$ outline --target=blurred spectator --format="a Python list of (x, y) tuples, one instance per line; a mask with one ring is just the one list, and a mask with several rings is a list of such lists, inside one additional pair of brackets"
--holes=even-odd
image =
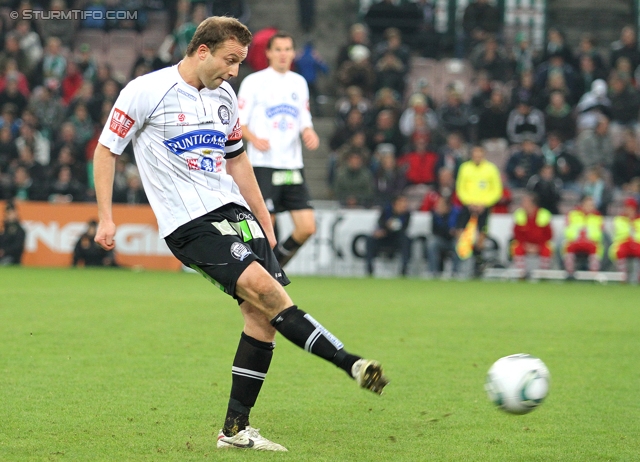
[[(41, 166), (45, 166), (49, 165), (50, 159), (50, 145), (49, 140), (44, 137), (41, 133), (27, 124), (22, 124), (20, 131), (20, 135), (15, 141), (20, 154), (20, 160), (29, 163), (34, 162)], [(23, 160), (23, 152), (25, 147), (29, 149), (28, 156), (28, 160)], [(31, 171), (31, 175), (39, 179), (40, 175), (34, 175), (34, 171)]]
[[(40, 29), (43, 39), (47, 41), (54, 37), (60, 40), (61, 44), (68, 47), (71, 47), (77, 24), (73, 18), (67, 19), (43, 20), (40, 24)], [(54, 12), (59, 13), (68, 10), (68, 6), (64, 0), (51, 0), (49, 11), (50, 16)]]
[(84, 81), (74, 98), (70, 103), (68, 107), (68, 113), (73, 114), (76, 106), (81, 104), (85, 106), (92, 121), (97, 121), (100, 119), (101, 107), (100, 103), (94, 95), (94, 87), (92, 83), (88, 81)]
[(540, 92), (543, 89), (548, 86), (549, 79), (553, 78), (558, 79), (558, 77), (552, 77), (556, 74), (561, 75), (564, 81), (564, 85), (572, 100), (573, 94), (575, 93), (576, 83), (576, 76), (572, 66), (565, 61), (565, 57), (561, 53), (556, 53), (549, 56), (549, 59), (538, 66), (535, 77), (535, 83), (536, 91)]
[(640, 149), (638, 145), (638, 140), (633, 130), (627, 130), (624, 134), (624, 140), (622, 145), (615, 152), (612, 169), (614, 185), (624, 190), (628, 189), (629, 185), (634, 178), (640, 178)]
[(126, 178), (126, 189), (116, 196), (115, 194), (112, 200), (116, 203), (137, 204), (149, 204), (148, 200), (143, 188), (140, 177), (138, 173), (129, 173)]
[(308, 41), (304, 46), (302, 52), (297, 54), (294, 62), (297, 72), (303, 76), (308, 84), (310, 107), (313, 114), (317, 114), (319, 110), (318, 102), (319, 90), (317, 85), (318, 73), (327, 74), (329, 71), (329, 67), (315, 49), (312, 42)]
[(588, 258), (588, 267), (590, 271), (599, 271), (601, 262), (604, 252), (604, 239), (603, 218), (597, 210), (592, 197), (585, 196), (578, 207), (568, 213), (564, 232), (563, 255), (564, 266), (569, 278), (573, 279), (576, 268), (576, 256), (583, 255)]
[(461, 133), (465, 139), (469, 138), (470, 121), (472, 114), (470, 106), (463, 101), (464, 86), (461, 82), (457, 81), (447, 85), (446, 100), (438, 110), (441, 127), (447, 131), (457, 131)]
[(516, 210), (513, 215), (514, 226), (513, 231), (514, 237), (510, 248), (515, 267), (519, 270), (526, 271), (526, 257), (531, 255), (538, 256), (538, 268), (543, 269), (550, 269), (551, 259), (553, 253), (551, 220), (552, 214), (537, 202), (537, 196), (533, 193), (528, 193), (522, 198), (521, 207)]
[(434, 110), (437, 109), (437, 103), (431, 94), (431, 87), (428, 80), (423, 77), (416, 79), (414, 88), (416, 93), (422, 94), (425, 97), (428, 107)]
[(438, 155), (429, 145), (430, 138), (427, 133), (415, 132), (412, 138), (412, 142), (413, 148), (399, 159), (398, 164), (405, 167), (405, 176), (408, 183), (413, 184), (425, 184), (430, 185), (435, 183), (436, 179), (436, 172), (435, 167), (438, 160)]
[(453, 172), (454, 179), (456, 177), (461, 164), (469, 159), (469, 150), (460, 133), (456, 132), (452, 132), (447, 135), (446, 139), (446, 143), (439, 151), (439, 155), (435, 167), (435, 172), (440, 172), (443, 167)]
[(424, 95), (420, 93), (414, 93), (409, 99), (407, 107), (400, 117), (399, 126), (401, 132), (404, 136), (409, 137), (415, 132), (418, 126), (423, 127), (430, 131), (435, 131), (438, 127), (438, 118), (434, 111), (428, 106), (427, 101)]
[(50, 166), (49, 171), (49, 176), (52, 178), (57, 178), (59, 171), (62, 167), (67, 167), (71, 170), (72, 178), (76, 179), (81, 183), (85, 185), (87, 184), (87, 173), (84, 159), (77, 158), (77, 153), (74, 153), (69, 146), (63, 146), (60, 150), (56, 159)]
[(562, 94), (566, 102), (570, 104), (574, 104), (572, 93), (568, 86), (562, 73), (558, 72), (550, 72), (548, 76), (545, 87), (541, 89), (538, 93), (536, 101), (536, 106), (543, 111), (547, 108), (550, 103), (551, 95), (554, 93), (558, 92)]
[(57, 203), (80, 202), (84, 200), (85, 196), (85, 188), (77, 179), (72, 176), (72, 172), (70, 166), (62, 166), (58, 169), (57, 176), (48, 188), (48, 194), (47, 194), (49, 202)]
[(4, 220), (0, 232), (0, 266), (15, 265), (19, 265), (21, 262), (26, 240), (26, 232), (20, 223), (17, 210), (12, 202), (8, 202), (5, 207)]
[(431, 58), (438, 58), (440, 54), (440, 36), (436, 29), (436, 15), (437, 9), (436, 2), (429, 0), (416, 0), (415, 4), (418, 10), (419, 16), (421, 13), (421, 20), (418, 24), (417, 30), (407, 38), (411, 41), (412, 47), (418, 51), (422, 57)]
[(13, 139), (19, 135), (21, 126), (23, 125), (23, 121), (17, 117), (18, 110), (15, 104), (9, 102), (2, 105), (1, 109), (0, 118), (0, 128), (8, 128), (11, 132)]
[(623, 130), (625, 127), (634, 128), (638, 127), (638, 113), (640, 109), (640, 95), (636, 89), (618, 73), (613, 72), (609, 80), (611, 107), (611, 129), (616, 134)]
[(409, 69), (410, 53), (409, 48), (402, 43), (402, 37), (400, 31), (395, 28), (387, 28), (384, 33), (384, 41), (380, 42), (374, 49), (374, 66), (376, 71), (377, 83), (376, 88), (389, 87), (396, 91), (400, 94), (404, 94), (404, 78)]
[(94, 82), (95, 78), (96, 78), (98, 66), (95, 59), (91, 49), (90, 45), (86, 43), (82, 43), (78, 49), (78, 53), (76, 59), (76, 63), (79, 68), (85, 82)]
[(393, 145), (396, 150), (396, 154), (400, 153), (404, 144), (404, 139), (397, 126), (394, 114), (391, 110), (386, 109), (379, 112), (376, 118), (375, 125), (371, 130), (370, 128), (367, 138), (367, 145), (371, 151), (375, 151), (377, 146), (382, 143), (389, 143)]
[(478, 274), (484, 263), (482, 253), (487, 233), (487, 227), (490, 210), (502, 197), (503, 189), (499, 171), (496, 165), (486, 160), (486, 152), (482, 146), (474, 146), (471, 151), (471, 159), (461, 165), (456, 182), (456, 193), (463, 207), (462, 208), (456, 226), (458, 233), (462, 233), (472, 216), (477, 219), (478, 236), (473, 248), (473, 253), (475, 257), (475, 273)]
[(253, 71), (265, 70), (269, 65), (266, 55), (268, 43), (272, 36), (276, 34), (279, 30), (275, 27), (269, 26), (255, 32), (253, 36), (245, 62), (250, 66)]
[(119, 94), (121, 89), (119, 84), (116, 80), (112, 79), (107, 79), (103, 84), (99, 92), (96, 96), (96, 104), (99, 104), (101, 113), (104, 110), (110, 111), (117, 98)]
[(5, 69), (7, 60), (11, 59), (14, 60), (17, 66), (18, 70), (24, 74), (29, 71), (28, 58), (24, 51), (20, 47), (19, 38), (16, 32), (8, 32), (5, 37), (5, 43), (4, 47), (0, 53), (0, 69)]
[(578, 186), (577, 181), (583, 170), (583, 166), (579, 159), (566, 149), (561, 137), (557, 132), (550, 132), (547, 137), (547, 142), (542, 148), (542, 153), (546, 163), (554, 166), (556, 176), (562, 183), (562, 189), (577, 190)]
[(340, 126), (344, 125), (350, 115), (351, 111), (355, 110), (359, 112), (361, 116), (360, 120), (362, 124), (366, 124), (369, 120), (370, 115), (372, 109), (372, 105), (371, 101), (364, 97), (363, 94), (362, 89), (356, 86), (351, 86), (346, 89), (345, 96), (337, 100), (336, 104), (337, 118), (336, 123)]
[(336, 151), (353, 137), (353, 135), (365, 129), (362, 113), (358, 109), (354, 108), (347, 115), (346, 124), (337, 127), (329, 141), (329, 146), (332, 151)]
[(456, 193), (456, 180), (453, 171), (447, 167), (443, 167), (438, 170), (438, 177), (436, 189), (428, 191), (425, 195), (419, 210), (427, 212), (432, 211), (435, 207), (437, 202), (441, 197), (445, 198), (452, 207), (460, 208), (462, 205), (459, 200)]
[(21, 200), (27, 200), (36, 201), (45, 200), (46, 196), (46, 190), (44, 189), (41, 181), (35, 182), (31, 177), (27, 168), (19, 164), (18, 166), (14, 171), (11, 181), (8, 187), (8, 192), (4, 197), (15, 198)]
[[(403, 167), (397, 165), (394, 151), (391, 149), (379, 149), (376, 153), (377, 167), (374, 173), (374, 177), (376, 197), (376, 205), (383, 205), (387, 203), (389, 199), (400, 194), (406, 185), (406, 179), (404, 174)], [(383, 143), (379, 148), (386, 146)]]
[(585, 130), (581, 132), (576, 141), (578, 157), (586, 168), (601, 166), (609, 168), (613, 161), (614, 148), (612, 138), (609, 129), (609, 121), (604, 115), (599, 115), (597, 124), (593, 130)]
[(526, 32), (521, 31), (516, 34), (512, 51), (512, 58), (515, 64), (515, 74), (519, 76), (524, 72), (533, 72), (534, 66), (534, 52), (529, 38)]
[(3, 114), (6, 108), (12, 112), (15, 118), (17, 118), (18, 114), (21, 114), (28, 104), (27, 95), (25, 95), (19, 91), (17, 76), (12, 75), (3, 80), (4, 85), (0, 84), (0, 86), (4, 87), (0, 92), (0, 108), (3, 108)]
[[(584, 57), (590, 58), (590, 64), (593, 65), (594, 71), (598, 74), (602, 74), (603, 77), (595, 77), (598, 78), (602, 78), (606, 75), (607, 67), (602, 57), (596, 47), (596, 43), (594, 35), (587, 32), (582, 35), (579, 44), (579, 48), (577, 54), (577, 62), (581, 63)], [(590, 88), (590, 83), (585, 88)], [(582, 64), (580, 64), (580, 68), (582, 69)]]
[[(369, 49), (369, 39), (367, 29), (365, 25), (358, 23), (351, 25), (350, 31), (349, 42), (340, 48), (336, 63), (336, 69), (338, 69), (347, 61), (351, 59), (350, 52), (353, 47), (357, 45), (361, 45)], [(255, 42), (255, 36), (251, 43)]]
[(2, 177), (2, 173), (6, 173), (9, 165), (18, 159), (18, 150), (15, 144), (10, 127), (2, 126), (4, 127), (0, 127), (0, 180)]
[(346, 164), (338, 169), (335, 185), (335, 196), (342, 205), (350, 208), (359, 207), (365, 207), (369, 206), (374, 198), (374, 180), (370, 170), (366, 167), (360, 154), (354, 151), (348, 155)]
[(491, 74), (486, 71), (478, 71), (476, 77), (476, 89), (471, 98), (470, 104), (475, 114), (480, 114), (489, 105), (492, 92), (493, 92), (494, 85), (491, 80)]
[(81, 71), (74, 61), (69, 61), (66, 70), (65, 75), (61, 83), (61, 91), (63, 104), (68, 105), (80, 89), (83, 83), (83, 77)]
[(561, 198), (562, 183), (559, 179), (555, 177), (555, 170), (553, 165), (546, 164), (541, 167), (538, 173), (532, 176), (526, 185), (527, 189), (537, 196), (537, 204), (541, 207), (547, 210), (554, 215), (559, 214), (559, 205)]
[(545, 134), (545, 121), (544, 114), (538, 109), (532, 106), (530, 100), (519, 100), (516, 107), (510, 112), (507, 123), (507, 135), (510, 142), (516, 144), (520, 144), (526, 137), (537, 144), (542, 144)]
[[(195, 32), (197, 27), (208, 15), (206, 5), (203, 3), (191, 3), (191, 16), (190, 20), (178, 26), (170, 37), (173, 44), (173, 48), (174, 50), (171, 56), (177, 59), (181, 59), (186, 54), (186, 50)], [(164, 61), (173, 61), (173, 59), (164, 59)]]
[(442, 273), (444, 258), (448, 255), (452, 261), (452, 271), (454, 276), (458, 273), (458, 269), (460, 260), (455, 250), (456, 224), (458, 219), (459, 207), (453, 207), (449, 200), (445, 197), (439, 195), (432, 212), (432, 229), (427, 241), (427, 253), (428, 271), (433, 277), (437, 277)]
[(392, 113), (396, 126), (397, 125), (402, 112), (402, 105), (400, 100), (401, 98), (399, 93), (390, 88), (380, 88), (376, 93), (373, 103), (373, 120), (375, 120), (380, 112), (386, 110), (390, 111)]
[[(50, 37), (47, 41), (44, 55), (42, 60), (34, 75), (34, 82), (48, 86), (51, 88), (58, 88), (66, 72), (67, 62), (62, 50), (62, 45), (60, 39), (56, 37)], [(56, 22), (54, 21), (46, 21), (49, 22)]]
[(592, 89), (593, 83), (597, 80), (602, 79), (602, 80), (606, 79), (606, 72), (596, 67), (594, 60), (591, 55), (584, 55), (580, 57), (579, 66), (579, 74), (576, 83), (576, 97), (581, 98), (588, 91)]
[(74, 125), (75, 133), (75, 143), (81, 152), (93, 135), (95, 130), (94, 124), (90, 117), (87, 107), (83, 104), (77, 104), (74, 109), (72, 114), (67, 121)]
[(547, 30), (547, 42), (542, 55), (542, 61), (548, 61), (554, 57), (561, 57), (564, 63), (570, 66), (574, 66), (574, 56), (572, 51), (567, 43), (563, 34), (556, 28), (552, 27)]
[(601, 215), (606, 215), (608, 207), (614, 197), (611, 190), (602, 176), (601, 168), (596, 167), (592, 167), (586, 170), (585, 179), (582, 188), (582, 195), (590, 197), (595, 207)]
[(632, 26), (625, 26), (621, 31), (620, 39), (611, 44), (610, 62), (612, 67), (613, 67), (620, 57), (625, 57), (630, 60), (632, 68), (635, 69), (640, 65), (640, 53), (637, 48), (637, 42), (635, 30)]
[(622, 213), (614, 218), (613, 223), (613, 242), (609, 249), (609, 254), (610, 258), (616, 265), (617, 270), (624, 273), (626, 282), (633, 284), (638, 284), (640, 275), (640, 218), (638, 215), (638, 202), (632, 198), (627, 198), (624, 202)]
[(506, 166), (506, 171), (511, 188), (525, 188), (531, 177), (540, 171), (540, 169), (544, 163), (544, 159), (540, 154), (539, 149), (535, 142), (531, 139), (525, 138), (522, 142), (519, 149), (512, 154), (509, 159)]
[(73, 153), (82, 152), (82, 147), (78, 141), (78, 137), (74, 123), (70, 121), (65, 121), (62, 125), (59, 133), (52, 150), (56, 157), (62, 148), (66, 146), (70, 148)]
[(36, 89), (30, 99), (28, 108), (36, 117), (40, 124), (40, 128), (44, 136), (50, 139), (55, 137), (61, 125), (65, 118), (66, 110), (60, 98), (49, 87), (45, 86)]
[(574, 139), (576, 123), (571, 107), (565, 99), (564, 93), (560, 91), (553, 91), (550, 96), (549, 103), (545, 109), (545, 129), (546, 133), (553, 131), (558, 132), (563, 139)]
[(488, 0), (478, 0), (469, 4), (465, 9), (462, 23), (463, 35), (459, 41), (458, 58), (464, 57), (464, 50), (473, 48), (477, 43), (485, 41), (489, 35), (495, 35), (499, 33), (501, 29), (501, 20), (499, 10), (494, 6), (490, 4)]
[[(343, 144), (337, 151), (337, 163), (338, 167), (345, 165), (349, 153), (356, 152), (360, 154), (365, 165), (369, 165), (371, 160), (371, 152), (366, 143), (366, 133), (362, 130), (357, 130), (346, 143)], [(393, 145), (384, 143), (377, 146), (376, 152), (382, 152), (382, 150), (390, 150), (392, 154), (395, 154), (395, 149)]]
[(36, 67), (43, 55), (43, 47), (38, 33), (32, 30), (30, 22), (26, 20), (17, 21), (15, 31), (18, 37), (20, 48), (25, 52), (26, 61), (25, 74), (30, 75)]
[(370, 52), (368, 48), (363, 45), (354, 45), (349, 52), (349, 60), (345, 61), (337, 71), (336, 77), (338, 82), (343, 89), (352, 86), (356, 86), (362, 89), (365, 96), (369, 96), (373, 94), (376, 82), (376, 76), (374, 68), (370, 60)]
[(521, 101), (534, 102), (537, 98), (537, 92), (535, 88), (535, 81), (533, 71), (523, 71), (519, 78), (517, 85), (512, 90), (510, 97), (510, 103), (514, 108)]
[(485, 141), (489, 140), (495, 142), (498, 140), (506, 140), (501, 144), (506, 145), (507, 131), (507, 125), (509, 117), (509, 110), (505, 103), (503, 94), (500, 89), (493, 89), (491, 93), (490, 99), (487, 106), (480, 112), (477, 130), (477, 136), (479, 141)]
[(0, 90), (4, 89), (9, 82), (13, 80), (15, 81), (17, 89), (24, 97), (28, 98), (30, 95), (30, 86), (27, 78), (18, 68), (15, 59), (9, 57), (4, 64), (4, 71), (0, 79)]
[(368, 276), (374, 275), (374, 260), (378, 255), (381, 250), (392, 254), (398, 252), (401, 254), (401, 266), (400, 273), (403, 277), (407, 275), (411, 254), (411, 240), (407, 234), (407, 230), (410, 223), (411, 213), (408, 207), (408, 201), (405, 196), (399, 195), (383, 208), (378, 220), (377, 226), (372, 235), (367, 237), (366, 269)]
[(74, 248), (72, 266), (82, 266), (86, 267), (97, 266), (106, 266), (104, 267), (118, 266), (115, 261), (113, 250), (107, 251), (98, 245), (94, 240), (97, 230), (97, 222), (93, 220), (88, 222), (88, 229), (79, 238)]
[(492, 79), (503, 82), (508, 81), (511, 76), (511, 68), (505, 51), (500, 47), (496, 38), (492, 34), (486, 40), (475, 47), (470, 57), (471, 62), (474, 68), (479, 71), (483, 70), (488, 72)]
[(611, 102), (607, 95), (607, 85), (605, 81), (601, 79), (596, 79), (591, 85), (590, 90), (581, 97), (576, 107), (577, 119), (577, 129), (580, 131), (587, 129), (595, 129), (601, 115), (610, 117), (610, 113)]

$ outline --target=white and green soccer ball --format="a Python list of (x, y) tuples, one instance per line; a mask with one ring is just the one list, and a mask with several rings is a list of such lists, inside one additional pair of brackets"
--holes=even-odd
[(490, 400), (501, 409), (511, 414), (525, 414), (530, 412), (541, 405), (548, 393), (550, 384), (550, 374), (548, 368), (539, 358), (526, 354), (515, 354), (498, 359), (488, 371), (485, 387)]

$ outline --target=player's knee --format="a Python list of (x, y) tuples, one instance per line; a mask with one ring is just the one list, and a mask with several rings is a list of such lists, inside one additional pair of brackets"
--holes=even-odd
[(297, 232), (298, 236), (303, 242), (310, 238), (316, 231), (316, 227), (315, 220), (310, 220), (301, 224), (298, 228)]

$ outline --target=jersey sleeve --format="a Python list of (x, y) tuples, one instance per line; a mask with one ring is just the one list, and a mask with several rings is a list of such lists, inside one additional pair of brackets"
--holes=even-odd
[(225, 144), (225, 158), (229, 159), (237, 156), (244, 152), (244, 148), (242, 140), (242, 132), (239, 111), (239, 105), (238, 100), (233, 91), (230, 92), (233, 102), (233, 109), (228, 126), (227, 140)]
[(147, 117), (151, 110), (148, 95), (140, 88), (138, 88), (137, 82), (133, 81), (123, 89), (115, 102), (108, 119), (99, 138), (99, 142), (115, 154), (121, 154), (136, 132), (141, 129), (144, 124)]

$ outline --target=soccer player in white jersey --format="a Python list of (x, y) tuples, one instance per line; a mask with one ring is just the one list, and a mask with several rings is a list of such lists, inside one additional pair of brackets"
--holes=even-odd
[(270, 67), (246, 77), (242, 82), (238, 94), (238, 98), (244, 139), (248, 142), (247, 153), (252, 165), (265, 202), (274, 222), (276, 213), (289, 211), (294, 225), (293, 233), (274, 248), (274, 252), (281, 266), (285, 265), (310, 236), (315, 233), (315, 217), (310, 201), (310, 195), (304, 179), (301, 139), (307, 149), (314, 150), (319, 147), (319, 138), (313, 128), (309, 105), (309, 91), (305, 78), (290, 70), (295, 54), (293, 37), (284, 32), (279, 32), (270, 38), (266, 52)]
[(112, 214), (112, 190), (116, 158), (129, 142), (133, 142), (134, 151), (145, 190), (158, 221), (160, 233), (176, 257), (186, 265), (193, 268), (238, 301), (244, 320), (244, 327), (233, 363), (230, 399), (224, 425), (218, 436), (218, 448), (243, 448), (261, 450), (286, 451), (284, 447), (263, 437), (249, 423), (249, 413), (255, 403), (271, 361), (276, 330), (295, 344), (345, 370), (361, 387), (380, 394), (387, 383), (379, 363), (346, 353), (342, 343), (308, 314), (296, 307), (282, 286), (289, 282), (272, 252), (275, 241), (272, 225), (250, 163), (242, 145), (237, 99), (227, 80), (237, 75), (239, 64), (246, 56), (251, 35), (247, 28), (233, 18), (209, 17), (199, 25), (182, 61), (175, 66), (142, 76), (129, 83), (121, 92), (100, 137), (93, 160), (99, 219), (99, 225), (95, 240), (105, 249), (114, 249), (117, 236)]

